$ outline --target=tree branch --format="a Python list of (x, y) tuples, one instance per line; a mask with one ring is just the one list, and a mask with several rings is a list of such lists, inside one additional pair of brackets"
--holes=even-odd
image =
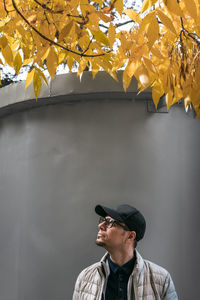
[[(130, 23), (136, 23), (132, 20), (128, 20), (128, 21), (121, 23), (115, 25), (116, 28), (123, 26)], [(104, 28), (108, 30), (108, 27), (103, 24), (99, 24), (99, 26)]]
[(99, 27), (102, 27), (108, 30), (108, 27), (103, 24), (99, 24)]
[[(36, 3), (44, 9), (48, 11), (53, 14), (63, 14), (64, 10), (54, 11), (46, 5), (41, 3), (37, 0), (34, 0), (35, 4)], [(79, 15), (78, 16), (69, 14), (66, 14), (66, 16), (75, 18), (79, 18), (83, 19), (83, 17)]]
[(130, 21), (127, 21), (123, 23), (117, 24), (115, 25), (117, 28), (125, 25), (131, 23), (136, 23), (132, 20), (128, 20)]
[(8, 13), (9, 13), (6, 6), (5, 0), (3, 1), (4, 3), (4, 9), (6, 12), (6, 13), (8, 17)]
[(14, 0), (12, 0), (12, 2), (13, 6), (16, 11), (26, 23), (29, 27), (33, 30), (41, 37), (45, 40), (49, 42), (49, 43), (54, 45), (67, 51), (77, 55), (79, 56), (90, 57), (98, 57), (103, 56), (111, 52), (111, 50), (108, 51), (104, 53), (98, 54), (89, 55), (80, 53), (72, 50), (50, 39), (37, 30), (34, 26), (32, 26), (29, 22), (24, 16), (18, 9)]
[(8, 11), (6, 6), (6, 2), (7, 1), (3, 0), (4, 5), (4, 9), (7, 15), (7, 17), (9, 13), (15, 11), (13, 10)]
[(198, 35), (193, 33), (190, 33), (187, 29), (186, 30), (184, 26), (182, 17), (180, 17), (182, 31), (180, 32), (183, 32), (184, 36), (186, 34), (192, 39), (199, 45), (200, 45), (200, 42), (197, 40), (200, 39)]
[(87, 47), (83, 52), (81, 56), (85, 54), (89, 49), (90, 46), (92, 42), (93, 36), (92, 37)]

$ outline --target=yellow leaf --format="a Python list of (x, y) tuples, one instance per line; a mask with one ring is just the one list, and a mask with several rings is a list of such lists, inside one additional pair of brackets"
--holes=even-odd
[(90, 39), (88, 35), (87, 34), (83, 36), (78, 40), (78, 43), (82, 50), (86, 49), (90, 43)]
[(43, 68), (43, 63), (41, 59), (38, 55), (35, 55), (33, 62), (33, 64), (37, 64), (40, 68)]
[(22, 65), (22, 59), (20, 54), (19, 53), (18, 51), (14, 59), (14, 68), (17, 75), (18, 75), (19, 72)]
[(92, 26), (93, 30), (97, 30), (98, 32), (99, 28), (99, 16), (98, 12), (95, 11), (93, 12), (88, 15), (90, 23)]
[(60, 52), (58, 56), (58, 63), (59, 65), (63, 63), (66, 57), (66, 51), (62, 51), (64, 52)]
[(184, 104), (186, 113), (188, 109), (188, 108), (191, 103), (191, 99), (190, 96), (188, 96), (184, 98)]
[(123, 73), (123, 87), (125, 91), (126, 91), (130, 84), (132, 77), (129, 76), (127, 72), (127, 68), (126, 68)]
[(43, 46), (37, 47), (37, 54), (36, 54), (42, 62), (45, 60), (48, 55), (49, 44), (44, 45), (46, 46), (41, 45)]
[(79, 64), (79, 66), (77, 74), (79, 76), (82, 74), (88, 64), (88, 59), (86, 58), (82, 58)]
[(12, 51), (17, 50), (18, 50), (18, 49), (20, 45), (19, 41), (18, 40), (12, 43), (10, 43), (11, 50), (14, 50)]
[(144, 65), (142, 64), (137, 70), (136, 74), (135, 75), (138, 80), (140, 83), (142, 87), (143, 88), (144, 88), (148, 87), (150, 83), (149, 74), (149, 73)]
[(27, 75), (26, 79), (26, 83), (25, 88), (26, 88), (30, 85), (33, 80), (34, 75), (35, 71), (35, 69), (32, 69)]
[(197, 117), (199, 120), (200, 116), (200, 109), (199, 105), (195, 106), (194, 107), (196, 115), (196, 119)]
[(46, 78), (43, 72), (38, 68), (36, 68), (37, 71), (39, 75), (44, 81), (47, 86), (48, 86), (48, 83)]
[(147, 27), (152, 21), (155, 17), (155, 11), (151, 11), (153, 12), (148, 13), (144, 18), (141, 23), (139, 28), (139, 32), (138, 34), (146, 29)]
[(122, 16), (123, 8), (124, 7), (123, 4), (123, 0), (116, 0), (115, 4), (114, 5), (114, 6), (120, 15), (121, 16)]
[(47, 57), (49, 54), (51, 48), (49, 46), (41, 57), (41, 60), (44, 61)]
[(170, 30), (176, 35), (177, 35), (175, 28), (170, 18), (161, 11), (159, 10), (157, 10), (157, 15), (164, 26), (165, 26)]
[(169, 80), (168, 76), (169, 78), (168, 72), (169, 72), (167, 68), (167, 70), (163, 70), (161, 67), (160, 70), (159, 70), (161, 74), (160, 78), (161, 76), (161, 78), (164, 91), (165, 94), (167, 94), (169, 90), (169, 86), (168, 85)]
[(158, 48), (154, 46), (154, 47), (151, 48), (151, 50), (152, 54), (161, 59), (165, 59), (164, 58), (161, 53), (159, 49)]
[(81, 0), (80, 3), (80, 8), (83, 16), (84, 15), (85, 17), (86, 13), (88, 6), (88, 0)]
[(161, 82), (157, 82), (153, 85), (152, 90), (152, 98), (156, 108), (157, 110), (157, 106), (161, 97), (164, 93), (163, 88)]
[(148, 44), (150, 50), (157, 39), (158, 41), (159, 35), (159, 27), (157, 19), (155, 15), (154, 16), (154, 17), (152, 21), (148, 27), (147, 34), (148, 39), (149, 43)]
[(70, 55), (68, 55), (67, 58), (67, 63), (70, 73), (71, 71), (71, 70), (73, 66), (74, 62), (74, 58)]
[(37, 47), (38, 48), (42, 47), (44, 39), (34, 31), (32, 31), (32, 35), (34, 40), (34, 42)]
[(108, 37), (110, 44), (110, 48), (112, 48), (115, 41), (115, 28), (111, 22), (108, 30)]
[(138, 22), (136, 23), (141, 24), (141, 19), (138, 13), (135, 11), (131, 9), (127, 9), (123, 11), (125, 12), (124, 13), (135, 22)]
[(192, 89), (190, 94), (190, 98), (192, 103), (194, 107), (199, 105), (200, 94), (200, 90), (199, 88), (197, 89)]
[(196, 32), (199, 37), (200, 35), (200, 26), (196, 26), (195, 29)]
[(94, 79), (100, 68), (100, 66), (94, 62), (92, 64), (92, 73), (93, 79)]
[(74, 23), (74, 21), (72, 20), (66, 25), (65, 25), (59, 34), (58, 42), (64, 41), (63, 40), (70, 32)]
[(50, 38), (50, 25), (47, 24), (49, 23), (45, 20), (44, 22), (42, 19), (42, 23), (41, 21), (39, 28), (39, 32), (43, 34), (45, 36)]
[(168, 10), (178, 16), (184, 17), (183, 13), (179, 5), (176, 0), (164, 0), (164, 2)]
[(167, 108), (167, 112), (173, 103), (173, 94), (171, 90), (169, 90), (165, 97)]
[(3, 37), (0, 37), (0, 45), (3, 49), (4, 48), (7, 46), (8, 42), (7, 38), (5, 36), (1, 36)]
[(112, 66), (112, 71), (115, 71), (119, 69), (124, 65), (127, 60), (126, 56), (124, 55), (122, 47), (120, 46), (118, 49), (118, 50), (116, 54), (115, 59)]
[(104, 0), (95, 0), (96, 3), (100, 3), (99, 4), (101, 8), (104, 2)]
[(57, 54), (56, 54), (54, 49), (51, 46), (49, 53), (47, 57), (47, 68), (49, 73), (51, 77), (51, 79), (53, 79), (55, 75), (58, 64), (58, 59)]
[(129, 63), (126, 68), (126, 72), (128, 76), (128, 77), (132, 78), (132, 77), (135, 73), (137, 70), (139, 66), (139, 62), (137, 61), (133, 61)]
[(140, 13), (142, 13), (150, 8), (154, 5), (157, 4), (155, 3), (159, 1), (157, 0), (145, 0), (143, 3), (142, 7), (140, 11)]
[(114, 18), (112, 15), (108, 16), (103, 13), (104, 12), (99, 11), (98, 14), (99, 12), (99, 16), (103, 22), (104, 21), (106, 23), (111, 22)]
[(117, 76), (116, 72), (110, 72), (111, 77), (116, 81), (118, 82), (119, 80)]
[(35, 71), (34, 74), (33, 79), (33, 83), (34, 91), (36, 99), (37, 101), (41, 88), (41, 79), (37, 71)]
[(197, 19), (197, 8), (195, 3), (194, 0), (183, 0), (186, 8), (190, 16), (195, 20)]
[(31, 15), (29, 15), (31, 16), (26, 19), (30, 22), (28, 23), (31, 23), (31, 25), (35, 24), (37, 19), (37, 15), (35, 14)]
[(30, 59), (26, 59), (24, 60), (22, 65), (24, 65), (22, 66), (26, 65), (30, 64), (33, 60), (33, 58), (28, 58)]
[(106, 54), (108, 55), (104, 55), (102, 58), (105, 63), (106, 63), (107, 67), (107, 69), (111, 70), (112, 68), (113, 62), (112, 58), (112, 54)]
[(149, 58), (143, 57), (143, 60), (146, 67), (148, 71), (155, 73), (157, 73), (156, 69), (154, 65), (151, 61), (152, 60), (147, 59)]
[(25, 37), (26, 33), (26, 32), (23, 26), (21, 24), (17, 26), (16, 25), (16, 29), (18, 33), (22, 36), (23, 36), (23, 39)]
[(109, 41), (106, 35), (101, 31), (97, 32), (93, 32), (94, 37), (96, 40), (97, 41), (104, 44), (104, 45), (109, 46)]
[(0, 2), (0, 18), (2, 19), (6, 18), (7, 14), (4, 8), (4, 6), (3, 2), (4, 1)]
[(128, 41), (127, 37), (127, 33), (125, 31), (121, 31), (120, 42), (121, 42), (121, 46), (124, 52), (124, 54), (128, 51), (129, 51), (132, 44), (132, 41)]
[(111, 63), (107, 60), (106, 61), (105, 57), (97, 57), (96, 59), (96, 63), (101, 67), (107, 72), (110, 73), (110, 72), (112, 68), (112, 67)]
[(3, 65), (5, 64), (3, 62), (0, 57), (0, 64)]
[(13, 66), (13, 54), (11, 49), (9, 45), (6, 46), (6, 47), (2, 49), (2, 53), (5, 60), (7, 64), (9, 64), (12, 68)]

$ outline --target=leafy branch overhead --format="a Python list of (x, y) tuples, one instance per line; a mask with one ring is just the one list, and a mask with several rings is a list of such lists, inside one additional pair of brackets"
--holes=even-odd
[[(74, 63), (78, 64), (77, 74), (80, 76), (86, 67), (90, 69), (94, 78), (99, 70), (104, 70), (117, 80), (116, 71), (123, 67), (123, 84), (125, 91), (130, 84), (133, 76), (138, 80), (138, 90), (141, 92), (148, 87), (152, 87), (152, 97), (156, 107), (161, 96), (165, 94), (168, 109), (180, 99), (184, 99), (185, 109), (192, 105), (198, 118), (200, 115), (200, 0), (144, 0), (140, 12), (137, 12), (131, 2), (129, 8), (125, 8), (123, 0), (47, 0), (0, 0), (0, 68), (5, 65), (12, 66), (17, 75), (24, 66), (29, 65), (30, 69), (26, 81), (26, 87), (33, 83), (36, 98), (38, 98), (41, 88), (42, 81), (48, 83), (43, 71), (47, 70), (53, 80), (58, 66), (65, 62), (71, 72)], [(129, 29), (124, 30), (124, 24), (129, 24)], [(124, 23), (124, 14), (128, 19)]]

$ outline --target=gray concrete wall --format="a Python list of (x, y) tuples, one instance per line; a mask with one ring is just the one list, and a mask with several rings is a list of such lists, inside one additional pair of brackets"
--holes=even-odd
[(147, 220), (147, 230), (144, 240), (138, 244), (138, 249), (144, 257), (161, 265), (169, 270), (173, 278), (181, 300), (199, 299), (199, 266), (198, 262), (200, 238), (199, 229), (200, 222), (199, 215), (200, 139), (200, 121), (188, 117), (181, 106), (177, 106), (167, 114), (147, 114), (144, 101), (114, 100), (97, 100), (92, 100), (71, 105), (64, 103), (58, 105), (43, 107), (10, 115), (0, 119), (0, 283), (0, 300), (70, 300), (77, 274), (86, 266), (98, 260), (105, 252), (95, 245), (97, 217), (94, 212), (94, 206), (99, 203), (114, 207), (121, 203), (131, 203), (143, 212)]

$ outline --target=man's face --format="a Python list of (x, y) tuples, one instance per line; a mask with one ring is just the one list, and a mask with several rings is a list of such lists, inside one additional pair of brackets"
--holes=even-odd
[[(119, 249), (119, 250), (124, 246), (128, 236), (128, 231), (124, 230), (120, 225), (114, 223), (111, 227), (108, 223), (106, 226), (106, 222), (102, 220), (102, 222), (100, 222), (98, 226), (99, 230), (97, 235), (96, 244), (103, 247), (107, 250), (112, 250)], [(108, 220), (110, 220), (110, 217), (108, 216), (104, 217)], [(122, 226), (126, 224), (120, 223)], [(112, 217), (111, 220), (113, 220)]]

